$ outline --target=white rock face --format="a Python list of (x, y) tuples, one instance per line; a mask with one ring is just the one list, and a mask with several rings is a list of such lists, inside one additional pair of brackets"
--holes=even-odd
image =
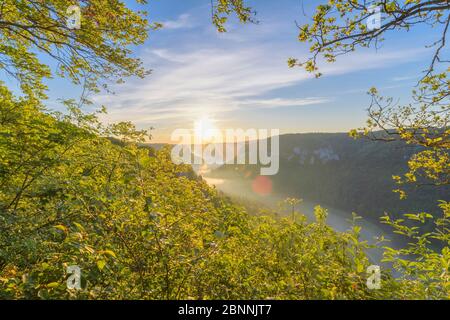
[(314, 155), (315, 154), (319, 157), (323, 164), (333, 160), (339, 161), (340, 159), (338, 154), (334, 152), (334, 150), (330, 147), (326, 147), (328, 148), (320, 148), (314, 151)]
[(331, 161), (339, 161), (340, 159), (339, 155), (330, 147), (319, 148), (311, 151), (304, 148), (298, 147), (293, 147), (293, 154), (289, 155), (287, 159), (288, 161), (295, 160), (301, 165), (308, 164), (314, 165), (312, 164), (318, 163), (325, 164)]

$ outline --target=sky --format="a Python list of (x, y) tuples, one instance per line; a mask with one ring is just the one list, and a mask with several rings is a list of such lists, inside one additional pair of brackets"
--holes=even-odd
[[(140, 128), (153, 127), (153, 142), (170, 142), (170, 133), (177, 128), (191, 129), (197, 120), (208, 118), (219, 129), (235, 128), (279, 129), (281, 133), (322, 132), (345, 132), (364, 125), (370, 100), (367, 91), (374, 85), (382, 94), (399, 98), (401, 102), (408, 103), (411, 91), (422, 73), (429, 63), (433, 52), (424, 47), (438, 38), (438, 33), (426, 27), (416, 28), (409, 32), (393, 32), (386, 35), (386, 40), (380, 50), (366, 49), (341, 58), (335, 63), (321, 65), (322, 78), (316, 79), (299, 68), (288, 69), (286, 61), (289, 57), (304, 58), (308, 55), (308, 46), (297, 41), (297, 30), (295, 22), (302, 24), (308, 21), (302, 11), (311, 15), (319, 1), (305, 1), (303, 11), (300, 1), (284, 0), (275, 1), (263, 0), (249, 2), (257, 12), (258, 24), (240, 24), (234, 20), (227, 24), (228, 33), (218, 33), (211, 23), (210, 0), (151, 0), (144, 8), (149, 11), (149, 20), (162, 22), (164, 26), (161, 30), (151, 32), (145, 45), (135, 48), (135, 53), (153, 73), (143, 79), (128, 79), (126, 83), (113, 87), (114, 94), (103, 92), (93, 97), (96, 106), (105, 105), (109, 113), (101, 119), (106, 122), (123, 121), (132, 121)], [(66, 80), (55, 79), (48, 81), (50, 90), (48, 104), (51, 109), (60, 109), (57, 98), (76, 98), (81, 92), (80, 88), (75, 88)], [(129, 1), (130, 5), (137, 7), (133, 1)]]

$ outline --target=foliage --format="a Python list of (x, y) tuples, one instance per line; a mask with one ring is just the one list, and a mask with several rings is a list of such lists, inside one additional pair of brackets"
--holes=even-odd
[[(307, 61), (299, 63), (295, 58), (289, 61), (289, 66), (301, 65), (308, 71), (318, 73), (318, 58), (323, 57), (328, 62), (335, 62), (338, 56), (350, 53), (362, 47), (377, 47), (387, 32), (394, 31), (409, 30), (418, 25), (426, 24), (433, 28), (441, 28), (442, 34), (439, 40), (431, 44), (435, 49), (430, 65), (412, 93), (412, 103), (405, 105), (398, 105), (393, 98), (381, 97), (375, 87), (368, 92), (373, 100), (368, 110), (370, 116), (366, 127), (350, 131), (353, 137), (364, 136), (376, 140), (391, 141), (400, 140), (413, 145), (427, 148), (413, 155), (408, 163), (410, 171), (402, 177), (397, 176), (393, 178), (400, 183), (431, 184), (440, 186), (449, 184), (449, 160), (450, 132), (448, 124), (450, 119), (449, 92), (450, 81), (447, 74), (450, 69), (445, 70), (448, 61), (441, 56), (446, 43), (446, 37), (450, 20), (448, 1), (404, 1), (382, 0), (373, 2), (346, 0), (331, 0), (327, 3), (318, 6), (310, 24), (306, 24), (300, 27), (299, 40), (303, 42), (309, 42), (312, 55)], [(373, 14), (372, 7), (379, 7), (383, 15), (379, 28), (367, 28), (366, 22)], [(406, 195), (404, 191), (397, 190), (403, 199)], [(379, 135), (378, 130), (383, 130), (385, 135)]]
[[(318, 66), (319, 58), (323, 58), (327, 62), (335, 62), (338, 57), (353, 52), (359, 48), (370, 47), (378, 48), (383, 40), (385, 35), (392, 31), (409, 31), (417, 25), (427, 24), (433, 27), (442, 27), (443, 35), (441, 39), (432, 44), (437, 49), (429, 71), (433, 71), (434, 63), (441, 61), (440, 55), (442, 47), (445, 46), (445, 38), (450, 18), (446, 10), (450, 9), (450, 6), (446, 0), (431, 1), (423, 0), (404, 1), (390, 0), (361, 1), (355, 0), (328, 0), (317, 6), (310, 23), (300, 26), (298, 38), (299, 42), (308, 42), (310, 47), (311, 57), (305, 61), (292, 58), (288, 61), (289, 66), (293, 67), (298, 65), (304, 67), (309, 72), (314, 72), (319, 77)], [(368, 28), (367, 21), (372, 18), (376, 7), (382, 12), (383, 16), (379, 27)]]
[[(190, 167), (173, 165), (168, 148), (155, 152), (137, 145), (145, 133), (137, 131), (129, 123), (104, 128), (99, 125), (94, 115), (85, 115), (74, 109), (67, 115), (42, 113), (25, 98), (16, 99), (3, 87), (0, 115), (2, 124), (0, 134), (1, 161), (0, 180), (0, 298), (38, 298), (47, 299), (80, 298), (96, 299), (265, 298), (335, 299), (367, 298), (376, 295), (365, 287), (365, 269), (369, 263), (364, 253), (367, 244), (358, 240), (358, 229), (340, 235), (325, 224), (326, 210), (316, 207), (317, 223), (308, 224), (296, 212), (294, 219), (282, 219), (269, 216), (250, 216), (241, 208), (227, 201), (200, 179), (185, 177)], [(70, 290), (66, 287), (66, 268), (70, 265), (79, 265), (82, 271), (82, 291)], [(120, 131), (120, 144), (100, 136), (111, 135)]]
[[(145, 18), (145, 13), (131, 10), (120, 0), (82, 0), (82, 29), (70, 30), (65, 23), (67, 6), (77, 2), (58, 0), (4, 0), (0, 8), (0, 68), (20, 82), (22, 95), (17, 97), (1, 82), (0, 89), (0, 298), (13, 299), (157, 299), (204, 298), (349, 299), (415, 297), (440, 298), (448, 296), (448, 203), (442, 203), (444, 216), (436, 220), (437, 230), (429, 235), (417, 235), (414, 229), (386, 218), (387, 223), (417, 240), (416, 244), (386, 256), (397, 267), (407, 266), (410, 274), (419, 277), (395, 282), (388, 273), (384, 275), (382, 290), (370, 291), (365, 287), (368, 243), (359, 240), (360, 227), (356, 225), (348, 232), (338, 233), (326, 225), (327, 211), (320, 207), (315, 208), (317, 220), (310, 224), (293, 210), (291, 219), (269, 216), (250, 216), (241, 208), (222, 198), (202, 180), (196, 178), (189, 167), (174, 165), (170, 160), (170, 149), (156, 151), (139, 146), (148, 136), (148, 132), (137, 130), (130, 122), (103, 127), (94, 115), (82, 112), (74, 101), (65, 101), (68, 113), (46, 113), (41, 102), (45, 95), (44, 79), (53, 75), (50, 68), (44, 61), (43, 54), (57, 63), (56, 75), (69, 78), (89, 91), (96, 91), (99, 83), (116, 78), (120, 83), (127, 76), (144, 76), (146, 72), (138, 59), (134, 58), (129, 46), (143, 43), (151, 26)], [(214, 22), (221, 32), (227, 16), (234, 12), (242, 22), (252, 21), (252, 13), (242, 0), (219, 0), (212, 6)], [(77, 264), (82, 270), (82, 291), (67, 289), (65, 268)], [(427, 245), (430, 238), (446, 243), (441, 253), (431, 252)], [(318, 24), (328, 11), (328, 7), (319, 7)], [(394, 15), (403, 13), (389, 2), (386, 7)], [(420, 256), (411, 262), (403, 258), (404, 254)], [(420, 1), (407, 1), (406, 6), (428, 4)], [(408, 217), (421, 221), (429, 217), (425, 214)], [(340, 6), (344, 1), (331, 1), (331, 5)], [(441, 18), (430, 13), (439, 23)]]
[(225, 24), (226, 24), (230, 15), (234, 13), (241, 23), (246, 23), (250, 22), (255, 23), (257, 22), (254, 17), (256, 14), (249, 6), (245, 5), (244, 0), (215, 0), (211, 2), (211, 15), (213, 25), (215, 26), (218, 32), (226, 32)]
[[(406, 105), (397, 105), (392, 98), (383, 98), (374, 87), (369, 92), (372, 98), (367, 126), (350, 132), (352, 137), (363, 137), (390, 142), (399, 140), (423, 149), (413, 155), (408, 162), (409, 171), (403, 177), (396, 175), (392, 178), (399, 184), (432, 185), (438, 188), (447, 186), (450, 166), (448, 149), (450, 145), (448, 121), (450, 117), (448, 67), (449, 61), (442, 58), (442, 52), (446, 44), (446, 37), (450, 21), (448, 1), (431, 1), (421, 0), (407, 1), (383, 0), (371, 2), (347, 0), (330, 0), (327, 4), (319, 5), (310, 23), (300, 27), (299, 40), (303, 42), (309, 42), (312, 55), (307, 61), (299, 63), (295, 58), (288, 61), (291, 67), (299, 65), (319, 76), (318, 67), (318, 57), (322, 57), (329, 63), (335, 62), (338, 56), (350, 53), (359, 48), (373, 46), (377, 47), (387, 32), (394, 30), (411, 30), (414, 26), (426, 24), (431, 27), (441, 29), (442, 34), (438, 41), (431, 44), (435, 49), (430, 65), (412, 93), (412, 103)], [(405, 214), (405, 219), (425, 223), (427, 219), (435, 219), (435, 230), (423, 234), (418, 226), (410, 227), (404, 219), (391, 220), (388, 215), (383, 218), (384, 222), (394, 228), (395, 232), (407, 236), (412, 242), (405, 248), (398, 250), (386, 247), (385, 260), (393, 262), (395, 268), (402, 271), (402, 279), (407, 285), (406, 297), (428, 298), (432, 297), (449, 298), (448, 265), (448, 202), (441, 202), (440, 206), (443, 211), (443, 217), (435, 217), (428, 213)], [(384, 16), (379, 28), (368, 28), (365, 21), (373, 15), (372, 6), (379, 6)], [(437, 242), (442, 250), (432, 249), (430, 238)], [(401, 199), (406, 197), (405, 191), (397, 188)], [(383, 134), (379, 134), (376, 130), (383, 130)]]
[[(44, 57), (49, 58), (57, 65), (53, 74), (71, 79), (74, 83), (83, 85), (89, 90), (96, 90), (98, 81), (102, 79), (103, 85), (107, 85), (106, 80), (114, 79), (119, 82), (130, 75), (143, 76), (147, 73), (142, 67), (141, 62), (133, 56), (129, 46), (142, 44), (147, 36), (149, 27), (145, 11), (134, 11), (126, 6), (122, 0), (91, 0), (87, 1), (61, 0), (3, 0), (0, 9), (0, 69), (19, 81), (22, 92), (30, 97), (41, 99), (45, 97), (45, 85), (42, 80), (52, 76), (51, 68), (43, 62)], [(70, 14), (67, 10), (69, 5), (81, 5), (81, 29), (70, 29), (66, 22)], [(145, 0), (139, 0), (136, 2), (145, 3)]]
[[(386, 214), (382, 217), (382, 221), (392, 227), (396, 233), (400, 234), (408, 238), (408, 245), (404, 248), (397, 249), (385, 246), (384, 261), (393, 263), (393, 267), (402, 273), (401, 281), (402, 285), (398, 287), (398, 293), (400, 299), (450, 299), (450, 276), (449, 272), (450, 254), (449, 246), (450, 244), (450, 218), (450, 202), (441, 201), (440, 206), (442, 210), (442, 216), (435, 217), (430, 214), (424, 212), (411, 214), (404, 214), (404, 218), (398, 219), (392, 219)], [(430, 232), (424, 233), (420, 231), (419, 226), (427, 222), (427, 220), (433, 221), (435, 228)], [(434, 248), (429, 247), (433, 243), (435, 244)], [(435, 249), (436, 245), (440, 249)]]

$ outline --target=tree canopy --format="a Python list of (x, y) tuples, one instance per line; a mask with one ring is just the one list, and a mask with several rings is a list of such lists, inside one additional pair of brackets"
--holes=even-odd
[[(77, 84), (85, 85), (89, 90), (95, 90), (100, 80), (104, 86), (109, 80), (122, 81), (124, 77), (133, 75), (142, 77), (147, 73), (140, 60), (133, 56), (130, 46), (142, 44), (148, 36), (149, 28), (158, 26), (149, 24), (145, 11), (136, 11), (129, 8), (122, 0), (94, 0), (78, 1), (56, 0), (3, 0), (0, 5), (0, 68), (9, 76), (19, 81), (23, 93), (32, 98), (41, 99), (45, 97), (45, 86), (42, 79), (54, 76), (65, 77)], [(72, 29), (67, 25), (67, 20), (71, 13), (68, 6), (77, 4), (81, 9), (81, 29)], [(137, 0), (138, 3), (145, 4), (146, 0)], [(50, 62), (56, 68), (50, 68)]]

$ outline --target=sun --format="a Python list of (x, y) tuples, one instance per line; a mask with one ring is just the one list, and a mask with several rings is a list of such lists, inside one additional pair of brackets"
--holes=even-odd
[(214, 133), (218, 130), (216, 126), (214, 124), (215, 121), (206, 116), (205, 116), (195, 121), (194, 126), (194, 132), (196, 139), (202, 141), (202, 142), (206, 142), (214, 137)]

